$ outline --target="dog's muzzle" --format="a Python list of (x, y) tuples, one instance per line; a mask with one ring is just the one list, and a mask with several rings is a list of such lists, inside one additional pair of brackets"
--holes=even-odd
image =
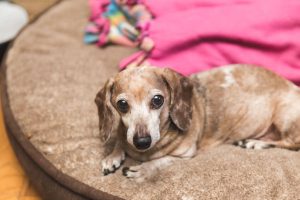
[(135, 134), (133, 140), (133, 142), (136, 148), (140, 150), (144, 150), (148, 149), (151, 145), (152, 139), (151, 140), (151, 136), (148, 135), (148, 136), (139, 137), (138, 134)]

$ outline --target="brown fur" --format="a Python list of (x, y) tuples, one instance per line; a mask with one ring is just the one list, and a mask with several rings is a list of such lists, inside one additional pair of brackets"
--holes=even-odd
[[(119, 138), (123, 150), (133, 158), (144, 161), (159, 159), (168, 155), (168, 162), (171, 156), (186, 158), (196, 155), (196, 149), (208, 149), (224, 143), (232, 144), (245, 139), (255, 139), (244, 145), (248, 148), (262, 148), (274, 146), (294, 150), (300, 148), (300, 109), (299, 105), (300, 91), (296, 86), (267, 70), (254, 66), (237, 65), (218, 68), (211, 71), (193, 75), (187, 78), (171, 70), (148, 67), (144, 67), (126, 70), (118, 74), (114, 79), (109, 81), (104, 88), (98, 94), (96, 100), (99, 109), (100, 133), (107, 139), (109, 134), (113, 134), (122, 118), (122, 114), (113, 111), (111, 105), (115, 105), (115, 98), (121, 93), (130, 93), (137, 102), (142, 102), (152, 88), (157, 88), (165, 94), (165, 103), (160, 113), (160, 139), (153, 147), (145, 151), (138, 151), (124, 139), (126, 134), (126, 128), (119, 131)], [(263, 146), (256, 146), (256, 140), (264, 141)], [(160, 166), (157, 161), (151, 165)], [(115, 89), (110, 90), (111, 83)], [(106, 93), (113, 93), (104, 95)]]
[(107, 142), (107, 141), (110, 137), (111, 133), (115, 131), (116, 130), (119, 123), (120, 118), (118, 114), (115, 110), (111, 103), (110, 98), (111, 100), (111, 92), (113, 88), (113, 82), (110, 78), (106, 83), (104, 87), (98, 92), (95, 99), (95, 103), (97, 104), (98, 109), (99, 123), (100, 127), (99, 125), (100, 132), (102, 137), (101, 136), (102, 141)]

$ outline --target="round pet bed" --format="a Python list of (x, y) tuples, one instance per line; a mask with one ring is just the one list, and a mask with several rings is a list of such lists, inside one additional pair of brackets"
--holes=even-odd
[[(121, 169), (111, 175), (105, 176), (101, 174), (101, 160), (105, 152), (99, 139), (97, 110), (94, 101), (95, 95), (107, 79), (118, 72), (117, 64), (120, 59), (131, 54), (133, 50), (112, 46), (101, 49), (95, 46), (84, 45), (82, 41), (84, 27), (88, 19), (88, 9), (86, 0), (64, 0), (57, 4), (26, 28), (17, 38), (9, 51), (1, 72), (2, 101), (8, 131), (11, 142), (20, 161), (31, 180), (44, 199), (128, 199), (132, 200), (149, 199), (180, 199), (184, 200), (201, 199), (300, 199), (300, 157), (299, 152), (278, 149), (260, 150), (245, 150), (230, 145), (226, 145), (201, 153), (191, 160), (180, 161), (161, 171), (151, 180), (141, 183), (137, 183), (122, 176)], [(133, 160), (127, 160), (124, 165), (134, 164)]]

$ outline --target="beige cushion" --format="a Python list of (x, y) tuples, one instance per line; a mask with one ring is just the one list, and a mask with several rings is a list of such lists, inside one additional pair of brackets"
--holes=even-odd
[[(114, 46), (104, 49), (83, 44), (83, 31), (88, 19), (88, 9), (86, 0), (66, 0), (53, 8), (25, 30), (16, 41), (8, 56), (7, 63), (7, 79), (9, 99), (12, 111), (23, 132), (31, 143), (60, 171), (93, 188), (130, 200), (151, 199), (181, 199), (185, 200), (210, 199), (293, 199), (300, 198), (300, 153), (280, 149), (260, 150), (246, 150), (227, 145), (222, 146), (206, 152), (200, 152), (194, 159), (178, 162), (162, 171), (154, 179), (140, 184), (129, 180), (122, 176), (120, 170), (113, 175), (103, 176), (100, 171), (100, 164), (104, 150), (99, 140), (97, 111), (94, 102), (94, 97), (106, 80), (118, 71), (117, 65), (119, 60), (125, 56), (131, 54), (133, 50)], [(124, 164), (129, 166), (129, 160)]]

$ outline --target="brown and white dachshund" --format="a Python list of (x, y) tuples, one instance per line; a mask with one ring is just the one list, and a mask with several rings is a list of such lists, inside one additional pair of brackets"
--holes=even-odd
[(300, 148), (300, 89), (290, 82), (269, 71), (259, 67), (244, 65), (231, 65), (186, 77), (171, 70), (146, 66), (138, 68), (130, 68), (119, 73), (113, 78), (109, 79), (97, 95), (95, 100), (98, 108), (100, 127), (100, 135), (104, 142), (108, 141), (111, 137), (116, 138), (114, 150), (102, 161), (102, 172), (106, 175), (113, 172), (120, 167), (125, 158), (125, 153), (134, 159), (144, 161), (140, 165), (123, 168), (123, 175), (138, 181), (142, 181), (153, 175), (158, 170), (169, 165), (177, 159), (191, 158), (203, 150), (223, 144), (235, 144), (244, 148), (261, 149), (276, 147), (296, 150)]

